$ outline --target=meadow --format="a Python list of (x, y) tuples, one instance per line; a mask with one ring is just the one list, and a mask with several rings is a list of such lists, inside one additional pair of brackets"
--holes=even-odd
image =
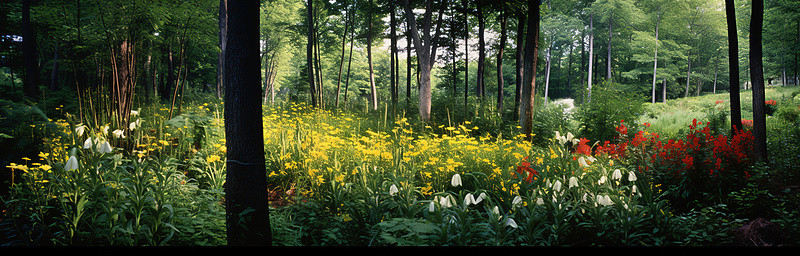
[[(270, 193), (270, 223), (274, 246), (350, 246), (417, 245), (504, 246), (520, 245), (707, 246), (743, 245), (755, 235), (765, 243), (796, 245), (800, 240), (797, 145), (800, 141), (800, 90), (795, 87), (767, 88), (767, 99), (775, 101), (767, 118), (770, 161), (757, 164), (750, 149), (752, 137), (746, 121), (744, 131), (729, 131), (727, 94), (714, 94), (643, 105), (634, 119), (609, 119), (612, 135), (601, 138), (587, 137), (586, 124), (587, 108), (568, 115), (537, 115), (538, 130), (536, 143), (527, 142), (514, 124), (485, 125), (481, 120), (419, 122), (412, 117), (391, 118), (383, 111), (319, 109), (300, 103), (265, 104), (262, 109), (266, 168)], [(37, 112), (24, 104), (3, 100), (3, 116), (24, 121), (3, 124), (2, 143), (22, 153), (5, 155), (9, 162), (3, 170), (10, 176), (11, 189), (4, 195), (0, 227), (3, 245), (150, 245), (180, 246), (225, 245), (224, 183), (226, 166), (223, 103), (213, 98), (199, 98), (186, 103), (180, 116), (167, 120), (169, 107), (158, 104), (140, 104), (134, 116), (130, 134), (84, 124), (62, 106)], [(758, 220), (779, 232), (758, 234), (745, 230)], [(743, 119), (752, 119), (749, 110), (749, 92), (742, 92)], [(540, 106), (538, 113), (562, 112), (558, 106)], [(118, 139), (127, 141), (126, 147), (111, 147)], [(58, 116), (56, 120), (39, 118), (28, 116)]]

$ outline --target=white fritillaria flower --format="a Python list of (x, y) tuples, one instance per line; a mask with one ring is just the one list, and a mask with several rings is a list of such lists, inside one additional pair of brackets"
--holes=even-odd
[(607, 179), (606, 176), (601, 176), (601, 177), (598, 181), (598, 185), (601, 185), (605, 183)]
[(465, 206), (467, 206), (471, 204), (476, 204), (474, 196), (470, 193), (469, 193), (465, 196), (464, 201)]
[(500, 217), (499, 214), (500, 216), (500, 214), (498, 206), (494, 206), (492, 210), (493, 214), (498, 215), (498, 221)]
[(536, 203), (538, 205), (543, 205), (544, 203), (543, 199), (541, 198), (537, 198)]
[(579, 186), (578, 184), (578, 180), (575, 176), (569, 178), (569, 188), (577, 187)]
[(613, 201), (611, 201), (610, 197), (607, 195), (603, 196), (599, 195), (597, 195), (597, 202), (602, 205), (605, 206), (613, 205)]
[(636, 181), (637, 179), (636, 174), (635, 176), (635, 172), (631, 171), (629, 173), (628, 180), (631, 181)]
[(504, 225), (508, 226), (512, 226), (511, 227), (516, 229), (517, 227), (518, 229), (518, 226), (516, 222), (511, 218), (507, 218), (504, 224)]
[(132, 132), (135, 128), (136, 130), (136, 127), (137, 123), (135, 122), (131, 122), (129, 125), (129, 128)]
[(114, 150), (108, 141), (104, 141), (99, 144), (98, 152), (104, 154), (110, 153)]
[(488, 197), (485, 192), (484, 194), (483, 191), (475, 200), (475, 204), (477, 204), (481, 202), (486, 198)]
[(64, 167), (67, 171), (74, 170), (78, 169), (79, 167), (77, 159), (75, 156), (70, 156)]
[(138, 111), (134, 110), (132, 110), (130, 114), (130, 116), (136, 116), (140, 113)]
[(523, 201), (521, 196), (517, 196), (513, 199), (512, 204), (516, 206), (516, 205), (520, 205), (522, 202)]
[(459, 174), (457, 173), (453, 175), (451, 179), (451, 184), (453, 187), (457, 187), (462, 185), (461, 178)]
[(103, 134), (107, 136), (108, 135), (108, 131), (110, 127), (107, 125), (103, 127), (102, 130)]
[(113, 134), (115, 138), (125, 138), (124, 131), (120, 130), (116, 129), (118, 130), (115, 130), (111, 133)]
[(622, 178), (622, 177), (621, 173), (619, 169), (615, 169), (612, 175), (612, 179), (614, 180), (618, 180)]
[(399, 191), (396, 185), (392, 184), (392, 185), (389, 189), (389, 193), (392, 197), (393, 196), (399, 192)]
[(451, 195), (449, 195), (445, 197), (440, 197), (439, 202), (439, 204), (446, 208), (452, 207), (454, 205), (453, 202), (454, 200)]
[(82, 136), (83, 135), (86, 128), (87, 127), (82, 124), (79, 124), (75, 129), (75, 130), (78, 135), (78, 136)]
[(83, 148), (85, 149), (89, 149), (92, 148), (92, 138), (90, 137), (88, 138), (87, 138), (83, 144)]
[(554, 184), (553, 185), (553, 189), (558, 192), (560, 192), (562, 184), (560, 180), (556, 180)]
[(429, 205), (429, 209), (428, 207), (429, 212), (434, 212), (435, 210), (435, 205), (434, 201), (431, 201)]

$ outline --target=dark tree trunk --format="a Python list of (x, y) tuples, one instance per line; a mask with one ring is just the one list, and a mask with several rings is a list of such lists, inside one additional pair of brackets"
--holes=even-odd
[(485, 29), (485, 21), (483, 13), (482, 2), (479, 1), (477, 5), (477, 16), (479, 24), (478, 28), (479, 45), (478, 54), (479, 52), (478, 61), (476, 75), (476, 93), (478, 97), (482, 100), (485, 96), (485, 64), (486, 52), (484, 31)]
[(726, 0), (725, 2), (728, 37), (729, 55), (729, 69), (730, 83), (729, 88), (730, 102), (731, 124), (734, 131), (742, 129), (740, 104), (739, 73), (738, 46), (738, 39), (736, 23), (735, 6), (735, 0)]
[(374, 73), (372, 51), (372, 26), (373, 28), (372, 18), (373, 2), (370, 0), (369, 7), (370, 9), (369, 14), (367, 17), (368, 21), (367, 44), (367, 54), (369, 74), (370, 93), (370, 102), (372, 110), (378, 110), (377, 94), (377, 90), (374, 77)]
[(517, 34), (515, 54), (516, 74), (515, 90), (514, 109), (514, 118), (517, 119), (519, 118), (519, 113), (521, 97), (522, 89), (524, 66), (524, 57), (523, 53), (524, 49), (524, 39), (525, 33), (526, 16), (524, 12), (520, 11), (517, 14)]
[(505, 10), (501, 10), (501, 33), (497, 56), (497, 87), (498, 85), (497, 94), (497, 112), (502, 114), (503, 110), (503, 97), (504, 99), (503, 90), (504, 86), (503, 75), (503, 55), (506, 43), (507, 35), (507, 16)]
[(759, 161), (764, 162), (768, 160), (766, 129), (765, 94), (765, 90), (762, 58), (763, 54), (762, 43), (762, 36), (764, 8), (764, 0), (752, 0), (752, 13), (750, 27), (750, 70), (752, 82), (753, 126), (753, 131), (755, 151), (757, 157)]
[(224, 78), (225, 66), (224, 62), (225, 58), (226, 41), (225, 39), (227, 31), (227, 10), (226, 8), (227, 4), (227, 0), (219, 0), (219, 24), (220, 52), (218, 58), (219, 59), (218, 68), (216, 95), (218, 99), (222, 98), (223, 89), (224, 85)]
[(57, 91), (58, 89), (57, 83), (58, 79), (58, 67), (59, 69), (58, 62), (58, 47), (59, 43), (55, 41), (55, 46), (53, 62), (53, 68), (51, 74), (51, 80), (49, 90), (52, 92)]
[(227, 156), (227, 174), (224, 188), (225, 192), (227, 239), (228, 245), (271, 245), (271, 234), (269, 224), (268, 196), (264, 154), (260, 95), (259, 24), (259, 1), (231, 1), (228, 5), (227, 23), (228, 27), (225, 61), (225, 102), (224, 107)]
[(469, 53), (468, 49), (469, 41), (468, 43), (469, 37), (469, 32), (470, 30), (468, 24), (469, 9), (468, 0), (462, 0), (462, 4), (464, 9), (464, 25), (466, 29), (464, 37), (465, 60), (464, 91), (464, 107), (465, 111), (467, 110), (468, 98), (468, 94), (469, 88), (468, 90), (469, 80), (468, 76), (469, 70), (468, 66), (469, 60)]
[(346, 50), (346, 42), (350, 21), (350, 17), (351, 13), (348, 9), (345, 14), (345, 28), (343, 34), (342, 46), (342, 50), (339, 70), (336, 89), (335, 103), (335, 107), (339, 107), (340, 93), (340, 87), (342, 76), (343, 69)]
[(314, 64), (314, 32), (313, 1), (315, 0), (307, 0), (307, 66), (308, 71), (307, 76), (310, 92), (311, 97), (312, 107), (317, 107), (317, 96), (315, 79)]
[(398, 86), (397, 82), (398, 76), (398, 71), (396, 67), (396, 64), (398, 61), (396, 57), (397, 48), (396, 27), (397, 25), (395, 13), (395, 4), (394, 0), (389, 3), (390, 7), (390, 39), (391, 43), (390, 52), (390, 80), (391, 100), (393, 115), (398, 102)]
[(525, 136), (527, 141), (532, 141), (532, 128), (534, 105), (536, 82), (536, 75), (538, 55), (539, 25), (540, 11), (537, 1), (532, 0), (528, 0), (528, 14), (527, 31), (525, 41), (524, 71), (522, 93), (522, 103), (520, 107), (520, 125)]
[(33, 100), (37, 100), (39, 97), (39, 90), (38, 86), (39, 82), (39, 72), (37, 63), (38, 59), (38, 55), (36, 41), (36, 37), (30, 17), (31, 0), (23, 0), (22, 18), (23, 34), (23, 55), (25, 71), (23, 79), (23, 91), (25, 96)]

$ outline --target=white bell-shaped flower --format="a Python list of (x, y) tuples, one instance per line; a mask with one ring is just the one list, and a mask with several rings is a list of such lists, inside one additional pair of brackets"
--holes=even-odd
[(79, 124), (75, 129), (76, 133), (78, 136), (82, 136), (84, 133), (86, 128), (87, 127), (82, 124)]
[(636, 181), (637, 179), (637, 178), (634, 171), (630, 171), (628, 175), (628, 180), (631, 181)]
[(104, 141), (100, 143), (99, 146), (98, 152), (99, 152), (103, 154), (111, 153), (113, 150), (113, 148), (108, 141)]
[(124, 131), (117, 129), (118, 130), (114, 130), (112, 133), (115, 138), (125, 138)]
[(569, 188), (578, 187), (578, 179), (575, 177), (573, 176), (569, 178), (569, 180), (568, 184)]
[(614, 180), (618, 180), (622, 178), (622, 177), (621, 173), (619, 169), (615, 169), (613, 173), (612, 174), (612, 179)]
[(84, 149), (88, 149), (92, 148), (92, 138), (90, 137), (88, 138), (84, 141), (83, 146)]
[(453, 187), (457, 187), (462, 185), (461, 178), (461, 176), (457, 173), (453, 175), (451, 179), (451, 184)]
[(476, 204), (474, 196), (470, 193), (469, 193), (465, 196), (464, 201), (464, 205), (467, 206), (471, 204)]
[(516, 229), (517, 227), (518, 229), (518, 226), (516, 222), (511, 218), (507, 218), (504, 224), (504, 225), (508, 226), (512, 226), (511, 227)]
[(392, 197), (393, 196), (399, 192), (399, 191), (396, 185), (394, 184), (393, 183), (389, 189), (389, 193)]
[(66, 171), (75, 170), (79, 168), (79, 167), (77, 159), (75, 156), (70, 156), (64, 167)]
[(556, 180), (554, 184), (553, 185), (553, 190), (557, 192), (560, 192), (562, 184), (560, 180)]

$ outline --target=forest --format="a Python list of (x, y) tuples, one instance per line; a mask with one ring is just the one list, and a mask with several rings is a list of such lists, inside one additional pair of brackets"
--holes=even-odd
[(800, 11), (800, 0), (185, 0), (1, 0), (0, 9), (0, 245), (5, 247), (72, 246), (219, 246), (242, 245), (309, 246), (800, 246)]

